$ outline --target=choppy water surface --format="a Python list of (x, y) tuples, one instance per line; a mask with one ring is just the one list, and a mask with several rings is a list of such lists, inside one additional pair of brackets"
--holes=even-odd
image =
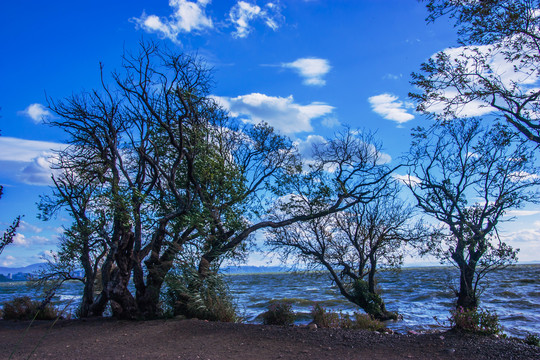
[[(380, 290), (389, 311), (397, 311), (404, 319), (387, 325), (397, 331), (442, 329), (448, 326), (447, 318), (456, 298), (451, 288), (458, 276), (458, 272), (451, 268), (432, 267), (434, 268), (406, 268), (399, 272), (384, 271), (378, 276)], [(276, 274), (242, 275), (230, 275), (230, 287), (247, 322), (261, 322), (260, 316), (274, 300), (290, 303), (294, 310), (302, 314), (299, 318), (299, 322), (310, 322), (309, 311), (317, 303), (328, 309), (347, 312), (358, 311), (352, 304), (341, 297), (336, 286), (333, 286), (326, 275), (316, 275), (277, 273)], [(540, 265), (521, 265), (494, 272), (486, 280), (487, 287), (481, 296), (481, 306), (487, 309), (496, 311), (506, 332), (510, 335), (523, 337), (527, 332), (540, 333)]]
[[(260, 314), (265, 311), (272, 302), (279, 301), (290, 303), (295, 311), (300, 314), (297, 322), (306, 323), (310, 321), (309, 312), (316, 303), (335, 311), (351, 312), (358, 310), (353, 305), (340, 296), (338, 289), (331, 284), (327, 275), (322, 274), (276, 273), (274, 274), (232, 275), (227, 277), (231, 291), (237, 302), (240, 313), (244, 316), (246, 322), (254, 323), (261, 322)], [(387, 325), (397, 331), (416, 330), (444, 329), (448, 324), (446, 320), (455, 298), (451, 288), (457, 278), (458, 274), (455, 269), (435, 267), (433, 268), (406, 268), (399, 272), (383, 271), (379, 276), (379, 287), (388, 309), (402, 314), (404, 319)], [(540, 265), (521, 265), (495, 272), (486, 280), (489, 285), (481, 296), (481, 307), (496, 311), (506, 332), (510, 335), (522, 337), (528, 332), (540, 333)], [(73, 282), (67, 284), (59, 291), (53, 300), (57, 305), (75, 307), (82, 290), (81, 284)], [(34, 292), (21, 282), (0, 283), (0, 303), (16, 296), (27, 295), (35, 297)]]

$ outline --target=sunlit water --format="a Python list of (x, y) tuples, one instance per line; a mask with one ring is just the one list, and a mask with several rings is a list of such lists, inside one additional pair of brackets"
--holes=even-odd
[[(226, 277), (240, 313), (248, 323), (261, 323), (260, 314), (265, 311), (272, 302), (279, 301), (289, 303), (298, 314), (297, 323), (306, 323), (310, 321), (309, 312), (316, 303), (330, 310), (348, 312), (359, 310), (343, 298), (325, 274), (274, 273), (276, 274), (231, 275)], [(388, 310), (397, 312), (403, 316), (402, 320), (387, 323), (389, 327), (401, 332), (409, 330), (421, 331), (443, 329), (448, 326), (447, 319), (455, 298), (451, 288), (457, 278), (457, 273), (454, 269), (435, 267), (433, 268), (406, 268), (399, 272), (383, 271), (379, 276), (379, 286)], [(521, 265), (493, 272), (486, 281), (486, 288), (481, 297), (481, 307), (497, 312), (507, 335), (522, 337), (528, 333), (540, 333), (540, 265)], [(61, 288), (52, 300), (59, 307), (68, 306), (72, 312), (80, 298), (82, 287), (81, 283), (71, 282)], [(20, 282), (0, 283), (0, 303), (17, 296), (27, 295), (36, 298), (35, 293), (21, 281)]]

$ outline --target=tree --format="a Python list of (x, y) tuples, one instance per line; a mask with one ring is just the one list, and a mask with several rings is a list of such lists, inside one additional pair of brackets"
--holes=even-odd
[[(383, 182), (389, 173), (379, 170), (368, 150), (364, 150), (365, 161), (356, 162), (332, 153), (340, 149), (329, 147), (326, 154), (320, 153), (315, 170), (311, 172), (312, 184), (304, 183), (296, 190), (306, 192), (325, 167), (342, 167), (324, 189), (325, 205), (315, 213), (297, 213), (275, 222), (268, 217), (269, 206), (284, 189), (294, 190), (292, 183), (304, 177), (302, 164), (292, 142), (265, 124), (251, 125), (230, 117), (209, 95), (211, 76), (209, 70), (196, 58), (163, 50), (153, 43), (142, 43), (139, 52), (124, 54), (122, 71), (113, 73), (112, 84), (108, 86), (101, 66), (102, 89), (72, 96), (62, 101), (49, 100), (49, 107), (57, 116), (49, 120), (50, 124), (65, 131), (68, 136), (68, 146), (57, 154), (60, 174), (54, 178), (56, 194), (41, 205), (44, 210), (68, 209), (76, 223), (68, 230), (76, 237), (82, 233), (82, 244), (98, 244), (104, 255), (95, 255), (87, 266), (81, 264), (85, 271), (99, 263), (103, 290), (92, 303), (88, 314), (100, 315), (109, 303), (114, 315), (121, 318), (154, 317), (160, 314), (160, 296), (165, 278), (178, 259), (188, 252), (191, 259), (196, 258), (198, 275), (203, 280), (223, 257), (238, 254), (254, 232), (268, 227), (277, 228), (344, 210), (371, 195), (365, 186)], [(135, 295), (127, 287), (132, 278), (135, 288)], [(77, 251), (95, 251), (80, 245)]]
[(461, 47), (447, 49), (438, 53), (422, 65), (420, 73), (413, 73), (413, 84), (419, 87), (422, 92), (409, 94), (418, 101), (418, 110), (439, 119), (449, 119), (456, 117), (476, 116), (492, 113), (510, 124), (528, 139), (536, 144), (540, 144), (540, 93), (538, 86), (540, 63), (540, 17), (538, 13), (540, 0), (507, 0), (485, 1), (447, 0), (427, 0), (427, 8), (429, 12), (428, 21), (434, 21), (443, 16), (448, 16), (455, 20)]
[(439, 123), (430, 129), (416, 128), (413, 134), (413, 142), (409, 157), (410, 168), (408, 185), (422, 211), (444, 225), (439, 236), (433, 236), (425, 247), (442, 260), (452, 262), (460, 271), (459, 288), (456, 292), (458, 308), (473, 309), (478, 305), (478, 283), (489, 271), (502, 267), (515, 261), (517, 252), (499, 238), (497, 230), (508, 210), (518, 208), (526, 203), (537, 199), (537, 193), (532, 189), (540, 183), (532, 151), (527, 150), (527, 144), (506, 126), (499, 124), (487, 129), (482, 126), (480, 119), (463, 119)]
[[(2, 235), (1, 234), (0, 241), (0, 254), (1, 254), (6, 246), (12, 243), (14, 238), (16, 234), (16, 230), (19, 226), (21, 217), (19, 215)], [(0, 198), (2, 197), (3, 193), (3, 186), (0, 185)]]
[[(101, 286), (97, 281), (109, 253), (110, 235), (108, 224), (110, 222), (103, 207), (103, 198), (105, 192), (101, 183), (95, 179), (84, 177), (85, 173), (74, 173), (68, 165), (69, 158), (66, 153), (60, 152), (57, 157), (58, 163), (56, 167), (63, 172), (53, 178), (54, 187), (52, 196), (43, 196), (38, 206), (41, 212), (38, 217), (45, 221), (51, 219), (63, 207), (74, 220), (70, 228), (65, 229), (58, 245), (58, 250), (52, 259), (48, 259), (47, 266), (34, 278), (36, 287), (49, 287), (56, 288), (61, 286), (63, 282), (70, 280), (80, 281), (84, 284), (82, 298), (78, 313), (78, 317), (88, 317), (95, 311), (94, 296), (96, 288)], [(76, 275), (77, 271), (82, 268), (84, 273), (82, 277)], [(94, 211), (101, 207), (101, 211)]]
[(327, 169), (321, 169), (327, 175), (319, 173), (314, 177), (309, 177), (309, 184), (300, 196), (294, 195), (284, 200), (275, 210), (276, 218), (288, 217), (292, 213), (316, 213), (327, 206), (327, 196), (336, 178), (347, 178), (356, 171), (366, 171), (362, 176), (364, 183), (360, 185), (364, 193), (363, 197), (354, 201), (341, 211), (288, 226), (271, 229), (266, 243), (285, 256), (303, 260), (307, 264), (316, 268), (323, 267), (328, 271), (331, 279), (337, 286), (341, 294), (348, 300), (364, 309), (367, 313), (380, 320), (397, 319), (397, 314), (386, 310), (385, 304), (377, 290), (375, 276), (380, 266), (396, 268), (401, 265), (403, 257), (403, 243), (420, 236), (420, 226), (410, 225), (413, 209), (400, 201), (398, 184), (387, 179), (370, 183), (369, 178), (380, 171), (379, 174), (388, 173), (389, 168), (381, 162), (380, 148), (373, 145), (369, 135), (359, 138), (350, 132), (328, 142), (323, 148), (316, 149), (316, 158), (320, 157), (333, 158), (333, 164), (325, 163)]
[[(2, 235), (0, 238), (0, 254), (1, 254), (6, 246), (12, 243), (14, 238), (16, 234), (16, 230), (20, 224), (20, 217), (19, 215)], [(3, 188), (4, 187), (0, 186), (0, 199), (3, 193)]]
[[(64, 130), (68, 135), (69, 146), (59, 153), (59, 167), (63, 172), (62, 178), (55, 182), (58, 193), (57, 200), (71, 208), (83, 194), (77, 191), (79, 182), (63, 182), (73, 174), (75, 178), (100, 185), (90, 195), (90, 207), (75, 206), (71, 212), (75, 219), (94, 218), (104, 220), (98, 233), (108, 250), (101, 267), (102, 290), (92, 307), (91, 314), (100, 315), (109, 302), (116, 317), (131, 318), (139, 316), (153, 317), (158, 314), (160, 288), (175, 256), (195, 230), (188, 217), (194, 200), (187, 174), (193, 169), (194, 133), (211, 122), (220, 113), (212, 101), (207, 98), (209, 78), (208, 71), (197, 59), (164, 51), (152, 43), (142, 43), (138, 54), (124, 54), (123, 73), (113, 73), (113, 90), (106, 84), (102, 66), (102, 90), (73, 96), (63, 101), (49, 100), (49, 107), (58, 117), (49, 123)], [(132, 275), (136, 290), (135, 297), (127, 288)]]

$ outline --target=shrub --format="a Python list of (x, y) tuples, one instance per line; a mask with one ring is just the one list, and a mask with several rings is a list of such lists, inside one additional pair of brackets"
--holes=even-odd
[(353, 315), (355, 320), (352, 323), (351, 328), (356, 329), (362, 329), (372, 331), (378, 331), (382, 332), (388, 330), (384, 323), (374, 318), (368, 314), (363, 314), (355, 312)]
[(536, 347), (540, 346), (540, 339), (539, 335), (531, 333), (528, 333), (524, 340), (525, 343), (529, 345), (538, 346)]
[(7, 302), (3, 303), (3, 319), (8, 320), (32, 320), (34, 317), (39, 320), (50, 320), (55, 319), (60, 316), (58, 312), (49, 302), (44, 305), (38, 301), (32, 301), (29, 297), (26, 296), (22, 297), (17, 297)]
[(324, 328), (336, 328), (357, 329), (361, 329), (373, 331), (386, 331), (387, 329), (384, 323), (375, 319), (368, 314), (364, 314), (356, 312), (353, 313), (352, 318), (347, 314), (332, 312), (325, 309), (318, 304), (316, 304), (311, 313), (313, 318), (313, 322), (319, 327)]
[(167, 289), (165, 293), (165, 303), (168, 307), (172, 315), (181, 315), (191, 318), (195, 318), (212, 321), (233, 322), (238, 322), (242, 319), (236, 315), (236, 307), (231, 296), (227, 285), (222, 276), (215, 274), (202, 278), (194, 268), (189, 267), (176, 272), (172, 272), (168, 274), (166, 279)]
[(312, 308), (311, 314), (313, 318), (313, 322), (319, 327), (324, 328), (336, 328), (341, 327), (340, 320), (340, 316), (334, 312), (328, 311), (322, 307), (318, 303)]
[(268, 325), (278, 325), (287, 326), (293, 324), (296, 316), (292, 309), (291, 304), (279, 303), (279, 302), (270, 305), (267, 311), (262, 314), (263, 324)]
[(452, 327), (456, 329), (479, 334), (488, 335), (493, 335), (502, 333), (502, 328), (500, 324), (498, 316), (493, 312), (487, 310), (476, 308), (477, 309), (466, 310), (460, 307), (455, 310), (451, 311), (451, 315), (449, 319)]

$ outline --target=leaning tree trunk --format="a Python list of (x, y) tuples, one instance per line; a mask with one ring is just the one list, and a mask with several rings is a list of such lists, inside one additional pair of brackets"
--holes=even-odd
[(357, 305), (374, 318), (381, 321), (392, 320), (397, 320), (398, 314), (394, 312), (391, 312), (386, 309), (385, 304), (380, 295), (370, 290), (370, 285), (365, 281), (361, 279), (358, 279), (354, 282), (352, 294), (346, 296), (349, 300)]

